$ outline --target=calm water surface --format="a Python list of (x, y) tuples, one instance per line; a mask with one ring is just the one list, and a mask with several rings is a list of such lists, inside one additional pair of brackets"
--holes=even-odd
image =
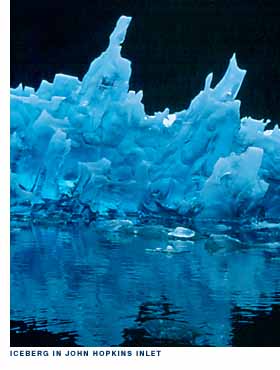
[(191, 240), (177, 239), (168, 235), (172, 227), (151, 225), (116, 228), (114, 223), (105, 222), (91, 225), (41, 226), (30, 224), (12, 224), (11, 233), (11, 346), (65, 346), (69, 345), (76, 346), (221, 346), (280, 345), (280, 227), (265, 228), (261, 230), (229, 231), (218, 225), (206, 227)]

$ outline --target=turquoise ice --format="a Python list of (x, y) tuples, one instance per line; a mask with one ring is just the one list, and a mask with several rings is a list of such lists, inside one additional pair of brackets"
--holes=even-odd
[(200, 219), (259, 219), (280, 219), (280, 134), (278, 126), (271, 130), (265, 130), (266, 122), (248, 117), (240, 118), (240, 101), (236, 99), (246, 73), (238, 67), (235, 55), (231, 58), (226, 74), (215, 87), (211, 87), (213, 74), (208, 74), (204, 88), (193, 100), (188, 108), (176, 113), (166, 109), (151, 116), (146, 113), (142, 101), (143, 93), (128, 90), (132, 63), (120, 55), (131, 17), (121, 16), (110, 38), (108, 48), (90, 66), (82, 81), (75, 77), (57, 73), (52, 83), (43, 80), (37, 91), (30, 87), (20, 85), (11, 91), (11, 216), (73, 218), (90, 218), (96, 215), (108, 215), (112, 213), (121, 217), (132, 214), (175, 215)]

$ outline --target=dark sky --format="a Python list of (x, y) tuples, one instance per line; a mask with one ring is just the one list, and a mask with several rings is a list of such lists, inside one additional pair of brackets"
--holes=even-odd
[(242, 115), (251, 115), (257, 118), (270, 118), (280, 123), (280, 0), (260, 0), (135, 0), (131, 1), (103, 0), (44, 0), (11, 0), (11, 84), (14, 88), (19, 82), (37, 87), (42, 79), (52, 80), (56, 72), (78, 75), (81, 79), (93, 58), (97, 56), (107, 47), (109, 35), (118, 17), (123, 14), (133, 16), (122, 54), (133, 62), (131, 88), (136, 90), (143, 89), (145, 106), (148, 113), (170, 107), (172, 111), (186, 108), (190, 101), (202, 88), (207, 74), (213, 71), (215, 75), (214, 83), (221, 77), (233, 52), (237, 52), (237, 58), (240, 66), (248, 70), (245, 82), (239, 96), (242, 101)]

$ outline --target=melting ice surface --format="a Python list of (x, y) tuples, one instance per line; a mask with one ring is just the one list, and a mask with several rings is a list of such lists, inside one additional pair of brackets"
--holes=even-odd
[(246, 72), (237, 66), (235, 55), (231, 58), (226, 74), (215, 87), (211, 87), (212, 73), (207, 76), (204, 88), (193, 100), (188, 108), (176, 113), (170, 113), (168, 108), (151, 116), (146, 114), (142, 101), (142, 92), (129, 91), (129, 81), (131, 73), (131, 62), (121, 56), (121, 50), (131, 18), (122, 15), (111, 35), (108, 48), (90, 66), (82, 81), (75, 77), (57, 73), (52, 83), (43, 80), (37, 91), (30, 87), (19, 86), (11, 91), (11, 161), (12, 215), (36, 218), (49, 216), (73, 220), (77, 217), (90, 219), (95, 216), (113, 214), (119, 216), (132, 214), (177, 215), (198, 220), (209, 219), (278, 219), (280, 215), (280, 132), (277, 126), (272, 131), (264, 131), (266, 122), (247, 117), (240, 119), (240, 103), (236, 98)]

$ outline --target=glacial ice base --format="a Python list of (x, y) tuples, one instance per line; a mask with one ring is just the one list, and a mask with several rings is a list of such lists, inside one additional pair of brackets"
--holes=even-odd
[(92, 62), (82, 81), (75, 77), (57, 73), (52, 83), (43, 80), (37, 91), (30, 87), (20, 85), (11, 89), (11, 217), (58, 220), (92, 219), (97, 216), (115, 215), (121, 217), (130, 215), (179, 216), (198, 220), (211, 219), (235, 220), (266, 219), (280, 219), (280, 132), (278, 126), (271, 130), (264, 130), (267, 122), (247, 117), (240, 119), (240, 102), (236, 98), (246, 72), (238, 67), (235, 55), (231, 58), (226, 74), (215, 87), (211, 87), (213, 74), (208, 74), (204, 88), (193, 100), (187, 109), (171, 114), (168, 108), (151, 116), (146, 114), (142, 101), (143, 93), (128, 90), (132, 64), (120, 54), (131, 17), (121, 16), (111, 36), (107, 50)]

